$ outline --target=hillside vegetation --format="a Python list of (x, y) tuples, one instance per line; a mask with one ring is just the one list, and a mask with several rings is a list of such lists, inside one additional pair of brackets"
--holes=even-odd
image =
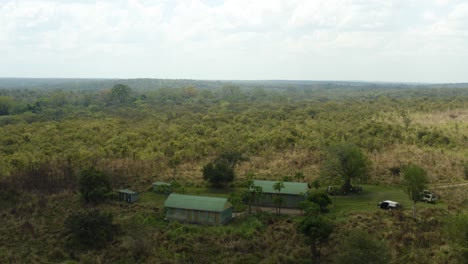
[[(332, 263), (342, 240), (355, 228), (366, 230), (373, 238), (386, 241), (391, 250), (392, 263), (442, 263), (462, 261), (464, 242), (449, 236), (450, 223), (467, 215), (468, 165), (468, 85), (381, 84), (346, 82), (259, 82), (236, 82), (173, 80), (55, 80), (1, 79), (0, 87), (0, 207), (3, 224), (0, 228), (0, 261), (50, 263), (73, 261), (88, 263), (132, 263), (136, 262), (161, 263), (308, 263), (312, 261), (307, 243), (296, 227), (302, 216), (278, 216), (263, 214), (240, 217), (223, 227), (203, 227), (168, 223), (163, 220), (162, 196), (150, 194), (151, 183), (157, 181), (177, 181), (189, 192), (196, 194), (207, 192), (202, 173), (203, 166), (225, 152), (240, 153), (245, 159), (235, 167), (236, 178), (229, 189), (215, 190), (227, 198), (232, 192), (243, 188), (245, 180), (252, 178), (276, 180), (302, 173), (306, 183), (318, 179), (323, 187), (336, 183), (321, 172), (328, 147), (336, 143), (348, 142), (360, 148), (370, 161), (370, 171), (367, 181), (354, 184), (370, 184), (374, 194), (367, 194), (366, 206), (360, 207), (359, 195), (335, 199), (329, 214), (337, 226), (328, 242), (323, 245), (323, 261)], [(400, 190), (400, 169), (414, 163), (427, 171), (430, 186), (441, 198), (441, 204), (421, 206), (420, 221), (412, 222), (409, 210), (394, 212), (379, 211), (370, 204), (379, 202), (387, 187)], [(111, 213), (120, 230), (111, 245), (98, 250), (80, 250), (70, 245), (64, 222), (71, 214), (92, 209)], [(78, 178), (83, 169), (93, 167), (108, 175), (113, 189), (129, 188), (147, 197), (132, 206), (111, 200), (96, 206), (85, 205), (79, 195)]]

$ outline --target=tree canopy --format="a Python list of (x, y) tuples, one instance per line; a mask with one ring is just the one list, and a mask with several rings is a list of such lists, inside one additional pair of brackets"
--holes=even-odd
[(80, 172), (79, 188), (83, 198), (86, 203), (98, 203), (104, 201), (108, 197), (111, 190), (111, 185), (110, 181), (108, 177), (104, 172), (100, 171), (93, 167), (85, 169)]
[(204, 166), (202, 170), (203, 174), (203, 179), (209, 182), (214, 186), (218, 187), (222, 187), (233, 181), (235, 177), (234, 169), (224, 160), (219, 159), (214, 161), (210, 162)]
[(327, 177), (333, 178), (338, 177), (344, 181), (343, 188), (344, 195), (345, 194), (349, 193), (352, 187), (351, 180), (356, 179), (364, 180), (367, 178), (370, 162), (363, 152), (356, 145), (345, 142), (330, 146), (328, 153), (324, 162), (322, 170), (322, 174)]
[(427, 184), (428, 180), (426, 171), (417, 165), (412, 164), (403, 168), (403, 180), (401, 184), (404, 190), (410, 199), (413, 203), (413, 218), (416, 219), (416, 203), (421, 199), (423, 191), (427, 188)]
[(111, 97), (113, 100), (117, 100), (120, 103), (124, 103), (129, 101), (131, 92), (131, 88), (127, 85), (121, 84), (115, 84), (111, 90)]
[(108, 243), (112, 241), (119, 230), (119, 227), (113, 223), (113, 217), (109, 214), (100, 212), (96, 210), (85, 212), (80, 212), (70, 215), (65, 221), (65, 227), (71, 239), (70, 240), (71, 246), (86, 249), (100, 249), (108, 245)]
[(334, 224), (330, 219), (322, 215), (318, 214), (309, 214), (298, 224), (298, 231), (305, 236), (311, 248), (312, 254), (315, 260), (319, 260), (321, 253), (321, 244), (327, 241), (332, 233), (334, 228)]

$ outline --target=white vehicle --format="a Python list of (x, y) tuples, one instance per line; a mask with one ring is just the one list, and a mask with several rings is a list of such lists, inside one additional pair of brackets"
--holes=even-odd
[(379, 203), (378, 202), (378, 207), (382, 209), (393, 210), (393, 209), (397, 209), (401, 207), (400, 203), (393, 201), (389, 200), (385, 200)]
[(435, 203), (437, 200), (437, 196), (433, 193), (427, 190), (424, 190), (421, 194), (421, 200), (427, 203)]

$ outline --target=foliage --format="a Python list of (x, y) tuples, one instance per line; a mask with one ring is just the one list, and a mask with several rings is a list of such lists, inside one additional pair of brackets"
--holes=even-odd
[(390, 251), (388, 245), (384, 241), (380, 241), (373, 238), (369, 235), (366, 231), (357, 229), (352, 231), (349, 235), (342, 243), (338, 249), (338, 251), (334, 257), (334, 263), (343, 264), (357, 264), (390, 263), (391, 259)]
[(224, 161), (228, 163), (231, 169), (234, 170), (236, 165), (237, 165), (244, 161), (245, 161), (249, 160), (239, 152), (235, 151), (227, 151), (222, 153), (221, 153), (217, 159), (220, 161)]
[(463, 171), (465, 180), (468, 180), (468, 162), (465, 162), (463, 166)]
[(249, 191), (252, 198), (255, 202), (256, 206), (256, 211), (259, 212), (259, 200), (264, 196), (263, 189), (261, 186), (257, 186), (253, 184), (252, 184)]
[(416, 203), (421, 200), (422, 193), (427, 187), (427, 181), (428, 183), (427, 175), (426, 171), (417, 165), (412, 164), (403, 168), (403, 176), (402, 187), (410, 199), (413, 203), (413, 218), (416, 219)]
[(299, 182), (303, 181), (305, 177), (305, 175), (301, 172), (296, 172), (295, 176), (294, 174), (294, 179)]
[(66, 219), (64, 224), (67, 232), (70, 236), (70, 246), (83, 248), (84, 249), (101, 249), (107, 246), (119, 232), (119, 227), (113, 223), (113, 219), (112, 215), (95, 210), (76, 213), (71, 215)]
[(320, 181), (319, 179), (315, 179), (311, 184), (312, 188), (313, 186), (317, 192), (320, 187)]
[(108, 177), (104, 172), (100, 171), (93, 167), (85, 169), (80, 172), (79, 188), (83, 198), (86, 203), (98, 203), (104, 201), (108, 197), (111, 190), (111, 185), (110, 181)]
[[(230, 82), (234, 87), (223, 87), (227, 82), (213, 81), (146, 79), (132, 80), (86, 80), (4, 79), (0, 80), (0, 97), (7, 97), (8, 115), (0, 115), (0, 179), (11, 180), (11, 186), (0, 188), (3, 209), (0, 230), (0, 263), (67, 263), (71, 259), (85, 263), (107, 262), (112, 263), (206, 263), (240, 262), (249, 263), (310, 263), (308, 245), (295, 226), (304, 216), (275, 216), (265, 213), (236, 218), (226, 226), (204, 227), (167, 223), (162, 219), (164, 196), (154, 193), (142, 193), (139, 203), (134, 205), (107, 203), (101, 206), (112, 213), (127, 235), (118, 237), (113, 245), (96, 252), (66, 253), (63, 220), (83, 206), (77, 202), (75, 172), (94, 164), (111, 175), (113, 186), (128, 185), (130, 189), (147, 190), (154, 180), (171, 181), (173, 176), (193, 194), (204, 191), (202, 173), (193, 173), (208, 162), (218, 159), (227, 150), (242, 153), (242, 157), (249, 157), (249, 162), (236, 163), (235, 167), (239, 180), (253, 171), (258, 177), (271, 180), (300, 171), (305, 175), (304, 183), (314, 179), (328, 147), (343, 140), (360, 148), (373, 161), (368, 181), (379, 185), (367, 186), (362, 195), (334, 198), (335, 203), (328, 216), (337, 218), (335, 234), (328, 238), (334, 243), (321, 243), (323, 258), (331, 257), (344, 234), (357, 227), (368, 230), (374, 236), (387, 238), (395, 263), (456, 263), (455, 254), (462, 256), (460, 237), (443, 239), (445, 233), (450, 234), (437, 222), (447, 215), (466, 212), (465, 204), (456, 201), (465, 199), (464, 186), (441, 190), (442, 202), (434, 205), (420, 204), (421, 221), (415, 222), (407, 221), (407, 209), (392, 213), (376, 210), (375, 202), (387, 199), (401, 201), (404, 206), (409, 203), (401, 188), (396, 189), (385, 184), (399, 182), (401, 177), (388, 169), (416, 162), (430, 171), (430, 180), (441, 184), (463, 181), (465, 153), (468, 147), (466, 119), (468, 95), (467, 84), (434, 85), (404, 84), (382, 84), (351, 82), (263, 81)], [(111, 90), (117, 83), (132, 87), (129, 96), (121, 103)], [(320, 207), (307, 201), (306, 215), (320, 215)], [(212, 195), (226, 196), (226, 190), (210, 190)], [(147, 241), (146, 248), (140, 246)]]
[(298, 231), (306, 237), (306, 240), (310, 246), (313, 257), (317, 262), (320, 258), (321, 254), (321, 245), (326, 242), (327, 242), (334, 229), (334, 225), (331, 220), (324, 216), (320, 215), (307, 214), (305, 218), (299, 223), (298, 227)]
[(365, 180), (368, 174), (370, 162), (361, 150), (355, 145), (346, 142), (331, 146), (329, 149), (328, 154), (324, 162), (322, 172), (325, 176), (333, 178), (338, 176), (344, 180), (343, 189), (344, 194), (350, 192), (352, 187), (351, 182), (352, 179)]
[(457, 255), (458, 259), (461, 261), (468, 259), (468, 213), (464, 212), (466, 213), (459, 214), (448, 218), (445, 223), (445, 235), (453, 246)]
[(233, 181), (235, 177), (234, 171), (231, 167), (226, 161), (218, 159), (205, 165), (202, 170), (203, 174), (203, 179), (209, 182), (214, 186), (219, 187), (225, 186), (229, 183)]
[(128, 85), (120, 84), (115, 84), (111, 90), (111, 99), (116, 100), (120, 103), (125, 103), (129, 101), (130, 97), (131, 89)]
[(323, 212), (328, 212), (328, 210), (327, 206), (332, 203), (332, 202), (328, 195), (324, 192), (309, 192), (307, 196), (307, 200), (314, 203), (318, 205), (322, 213)]
[(9, 115), (13, 104), (11, 97), (7, 96), (0, 96), (0, 116), (7, 115)]
[(228, 199), (231, 204), (233, 205), (233, 209), (235, 212), (239, 212), (246, 208), (243, 202), (244, 194), (243, 192), (232, 192), (229, 197)]
[(274, 202), (276, 206), (276, 210), (277, 214), (281, 214), (281, 210), (282, 204), (284, 201), (283, 197), (281, 195), (281, 191), (284, 187), (285, 189), (284, 183), (283, 181), (279, 181), (274, 183), (273, 188), (275, 190), (276, 194), (274, 198), (273, 197), (273, 202)]

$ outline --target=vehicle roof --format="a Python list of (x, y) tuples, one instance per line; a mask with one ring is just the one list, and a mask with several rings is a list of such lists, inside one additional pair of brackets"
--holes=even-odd
[(385, 202), (391, 204), (398, 204), (400, 203), (393, 201), (389, 200), (385, 200), (381, 202)]

